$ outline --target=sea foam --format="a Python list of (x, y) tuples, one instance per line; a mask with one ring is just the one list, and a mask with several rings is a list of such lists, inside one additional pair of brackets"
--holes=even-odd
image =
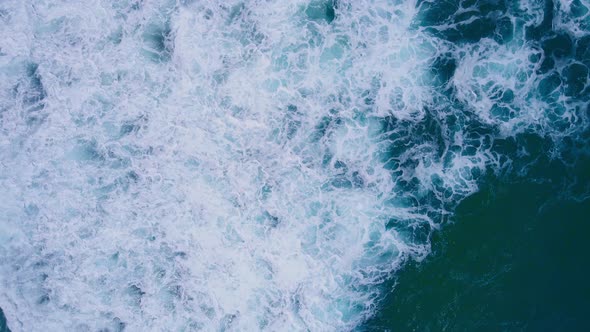
[[(100, 1), (82, 3), (47, 1), (4, 1), (0, 6), (0, 157), (2, 197), (0, 201), (0, 302), (12, 331), (79, 330), (229, 331), (284, 330), (338, 331), (355, 329), (376, 310), (385, 282), (409, 259), (421, 259), (429, 253), (430, 234), (449, 218), (458, 202), (477, 190), (480, 176), (488, 170), (498, 171), (511, 162), (492, 148), (494, 139), (529, 131), (558, 136), (584, 123), (578, 98), (549, 99), (537, 92), (543, 81), (561, 69), (540, 73), (545, 52), (535, 44), (525, 42), (525, 26), (541, 24), (544, 16), (525, 4), (525, 22), (513, 25), (513, 39), (482, 38), (475, 44), (457, 43), (443, 33), (450, 25), (428, 22), (428, 2), (418, 1)], [(557, 15), (558, 22), (580, 35), (581, 19), (568, 21)], [(569, 89), (556, 83), (554, 89)]]

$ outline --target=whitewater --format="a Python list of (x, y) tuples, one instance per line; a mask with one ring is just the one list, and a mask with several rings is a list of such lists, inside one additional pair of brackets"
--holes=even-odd
[[(548, 53), (529, 38), (530, 27), (541, 26), (546, 19), (546, 1), (461, 1), (448, 19), (432, 25), (436, 1), (398, 0), (263, 0), (241, 1), (159, 0), (83, 1), (53, 0), (2, 0), (0, 6), (0, 304), (11, 331), (353, 331), (374, 314), (387, 290), (383, 286), (409, 260), (421, 260), (429, 254), (431, 234), (452, 219), (453, 208), (477, 189), (484, 175), (510, 171), (512, 156), (495, 148), (494, 141), (530, 132), (557, 141), (572, 137), (588, 123), (587, 98), (580, 98), (587, 87), (588, 63)], [(572, 0), (552, 1), (551, 26), (574, 39), (588, 36), (589, 12), (572, 12)], [(472, 43), (455, 42), (445, 31), (462, 31), (482, 5), (503, 6), (484, 15), (501, 31)]]

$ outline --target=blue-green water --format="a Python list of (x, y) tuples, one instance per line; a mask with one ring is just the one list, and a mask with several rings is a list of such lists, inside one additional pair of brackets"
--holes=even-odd
[[(579, 135), (580, 141), (568, 137), (565, 145), (556, 144), (551, 138), (525, 134), (509, 140), (496, 140), (493, 144), (515, 162), (508, 171), (482, 178), (479, 192), (465, 199), (457, 208), (452, 223), (432, 237), (432, 254), (422, 262), (409, 264), (390, 284), (391, 292), (382, 303), (379, 312), (361, 327), (363, 331), (585, 331), (590, 330), (590, 289), (587, 279), (590, 272), (590, 252), (587, 239), (590, 229), (590, 166), (587, 129)], [(548, 100), (568, 96), (578, 99), (586, 117), (590, 114), (588, 106), (588, 65), (590, 58), (588, 51), (588, 4), (578, 1), (544, 1), (537, 3), (541, 9), (536, 24), (525, 26), (521, 43), (528, 43), (539, 48), (544, 59), (536, 71), (549, 74), (539, 85), (539, 90)], [(473, 13), (456, 14), (466, 1), (425, 3), (425, 15), (429, 23), (435, 25), (463, 20), (468, 23), (449, 29), (432, 28), (432, 33), (454, 43), (478, 44), (486, 36), (504, 43), (518, 37), (518, 20), (524, 17), (513, 14), (518, 6), (531, 9), (533, 1), (523, 6), (523, 2), (474, 1)], [(576, 33), (562, 29), (561, 22), (564, 8), (574, 17), (579, 18)], [(529, 153), (519, 154), (520, 149)]]
[(0, 270), (0, 304), (12, 331), (62, 330), (281, 331), (365, 331), (586, 330), (588, 251), (584, 245), (590, 210), (590, 3), (586, 0), (366, 0), (216, 1), (136, 0), (84, 2), (7, 0), (0, 2)]
[(412, 264), (399, 274), (392, 292), (385, 300), (379, 313), (364, 325), (362, 331), (587, 331), (590, 327), (590, 287), (587, 281), (590, 270), (590, 252), (587, 239), (590, 229), (590, 198), (572, 195), (572, 179), (577, 178), (577, 185), (587, 186), (590, 179), (590, 159), (586, 158), (574, 169), (564, 173), (564, 168), (550, 163), (544, 163), (535, 167), (537, 179), (508, 177), (497, 180), (490, 179), (484, 189), (464, 201), (457, 210), (456, 221), (433, 239), (433, 254), (422, 263)]
[(7, 324), (6, 319), (3, 312), (2, 312), (0, 308), (0, 331), (3, 332), (8, 332), (9, 330)]

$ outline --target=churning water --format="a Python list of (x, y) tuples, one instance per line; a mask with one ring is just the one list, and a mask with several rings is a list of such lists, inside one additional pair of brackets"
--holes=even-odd
[(573, 160), (587, 145), (590, 50), (590, 6), (587, 0), (460, 0), (448, 1), (392, 0), (258, 0), (246, 1), (154, 0), (88, 1), (46, 0), (4, 0), (0, 4), (0, 303), (12, 331), (306, 331), (353, 331), (377, 311), (387, 283), (407, 260), (420, 260), (429, 254), (431, 235), (453, 216), (454, 207), (477, 190), (487, 174), (521, 173), (537, 159), (535, 137), (549, 142), (551, 158)]

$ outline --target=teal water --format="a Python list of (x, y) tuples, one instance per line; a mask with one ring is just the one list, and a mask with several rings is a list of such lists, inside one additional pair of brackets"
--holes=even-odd
[(587, 331), (590, 327), (590, 286), (587, 281), (590, 270), (590, 251), (588, 245), (590, 202), (588, 196), (572, 196), (572, 178), (576, 179), (579, 186), (588, 188), (590, 181), (590, 159), (586, 158), (566, 175), (562, 166), (544, 163), (535, 167), (536, 179), (513, 177), (492, 180), (478, 193), (467, 199), (458, 207), (455, 222), (433, 238), (433, 254), (423, 262), (410, 264), (396, 279), (396, 284), (377, 315), (366, 323), (362, 331)]
[[(457, 208), (451, 223), (432, 238), (432, 254), (422, 262), (411, 262), (389, 285), (390, 293), (384, 300), (378, 313), (363, 326), (362, 331), (584, 331), (590, 330), (590, 286), (587, 280), (590, 273), (590, 251), (588, 247), (588, 235), (590, 231), (590, 167), (588, 135), (586, 131), (575, 138), (568, 138), (563, 145), (548, 137), (524, 134), (509, 140), (498, 140), (492, 144), (513, 160), (514, 164), (506, 172), (482, 177), (479, 192), (465, 199)], [(568, 96), (578, 100), (586, 117), (590, 114), (588, 106), (588, 65), (590, 61), (588, 50), (588, 4), (582, 1), (562, 2), (555, 1), (527, 2), (477, 1), (474, 6), (478, 11), (458, 15), (465, 2), (425, 2), (425, 18), (435, 26), (432, 33), (452, 42), (463, 44), (477, 43), (484, 38), (496, 38), (500, 43), (517, 39), (518, 21), (526, 16), (513, 15), (518, 7), (533, 11), (536, 3), (538, 19), (536, 24), (524, 24), (523, 42), (538, 46), (544, 59), (537, 73), (550, 73), (541, 83), (538, 90), (548, 101)], [(471, 22), (456, 27), (439, 29), (440, 25), (461, 17)], [(578, 23), (574, 33), (564, 28), (564, 9), (570, 14), (570, 24)], [(519, 155), (519, 149), (531, 152)]]
[(0, 308), (0, 332), (6, 332), (10, 331), (8, 328), (7, 324), (6, 319), (2, 310)]

